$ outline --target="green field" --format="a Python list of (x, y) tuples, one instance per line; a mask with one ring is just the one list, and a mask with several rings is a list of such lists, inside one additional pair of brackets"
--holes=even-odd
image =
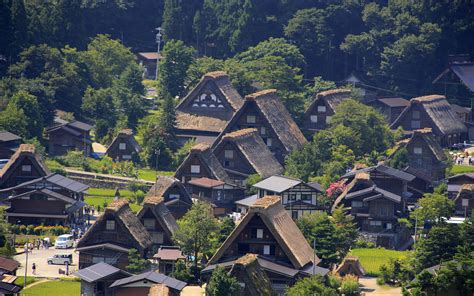
[(50, 281), (38, 284), (30, 288), (27, 288), (21, 292), (21, 295), (34, 296), (48, 296), (50, 295), (59, 296), (80, 295), (80, 281), (66, 281), (60, 280), (62, 281)]
[[(18, 285), (23, 287), (24, 283), (24, 276), (18, 275), (16, 276), (18, 276), (16, 280), (15, 279), (14, 284)], [(36, 281), (37, 280), (36, 277), (28, 276), (26, 278), (26, 285), (28, 285)]]
[(451, 170), (451, 174), (454, 175), (464, 173), (470, 173), (474, 172), (474, 166), (462, 165), (453, 165), (452, 169)]
[[(94, 206), (97, 209), (99, 205), (102, 208), (104, 206), (104, 202), (108, 202), (106, 203), (109, 204), (113, 201), (115, 194), (115, 190), (113, 189), (90, 188), (88, 190), (89, 196), (85, 196), (85, 202), (90, 205)], [(132, 192), (128, 190), (119, 190), (121, 198), (129, 198), (132, 196)], [(138, 212), (143, 206), (133, 203), (129, 203), (130, 207), (133, 212)]]
[(351, 250), (350, 255), (358, 257), (362, 265), (365, 270), (367, 275), (372, 276), (378, 276), (380, 267), (384, 264), (389, 263), (390, 259), (395, 259), (405, 257), (408, 252), (406, 251), (401, 251), (389, 250), (381, 248), (365, 248), (363, 249), (355, 249)]
[(139, 169), (138, 172), (138, 178), (144, 180), (149, 181), (153, 181), (153, 183), (156, 179), (157, 173), (161, 176), (171, 176), (175, 173), (171, 171), (156, 171), (151, 169), (147, 169), (143, 168), (145, 169)]

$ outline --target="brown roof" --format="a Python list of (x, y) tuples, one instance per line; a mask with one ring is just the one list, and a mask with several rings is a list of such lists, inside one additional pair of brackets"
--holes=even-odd
[(173, 247), (161, 246), (158, 251), (153, 257), (154, 259), (163, 260), (167, 260), (176, 261), (180, 259), (184, 259), (186, 258), (182, 253), (182, 251), (178, 248), (180, 247)]
[(245, 108), (245, 105), (251, 101), (255, 101), (262, 114), (266, 119), (285, 148), (288, 153), (296, 149), (301, 149), (307, 143), (306, 139), (286, 108), (277, 95), (275, 89), (267, 89), (246, 96), (244, 106), (237, 111), (231, 121), (227, 125), (223, 132), (219, 136), (217, 143), (222, 136), (230, 132), (233, 125), (239, 118)]
[(0, 256), (0, 268), (1, 270), (5, 270), (9, 272), (14, 272), (20, 265), (20, 263), (15, 260), (6, 258), (7, 257)]
[(207, 188), (211, 188), (225, 184), (225, 182), (218, 180), (217, 180), (204, 177), (200, 178), (194, 179), (188, 182), (188, 184), (195, 185), (201, 187)]
[(282, 174), (283, 168), (279, 162), (275, 158), (265, 143), (264, 143), (257, 130), (253, 128), (249, 128), (229, 133), (224, 135), (219, 143), (214, 150), (215, 152), (219, 147), (220, 145), (224, 145), (228, 141), (233, 142), (240, 151), (242, 153), (253, 168), (263, 179), (275, 175)]
[(161, 58), (161, 54), (159, 55), (158, 54), (157, 52), (139, 52), (138, 55), (146, 59), (155, 60), (157, 60), (158, 56)]
[(113, 200), (106, 208), (105, 211), (89, 229), (80, 240), (77, 245), (78, 249), (80, 247), (86, 246), (88, 237), (94, 232), (98, 230), (94, 229), (100, 227), (104, 220), (106, 215), (111, 214), (116, 217), (116, 219), (129, 233), (129, 234), (137, 243), (142, 249), (146, 249), (152, 245), (152, 239), (149, 233), (142, 224), (137, 217), (134, 215), (129, 206), (127, 200), (123, 199)]
[(172, 239), (173, 235), (179, 228), (177, 223), (174, 217), (167, 207), (165, 203), (161, 201), (162, 202), (155, 202), (155, 197), (151, 197), (146, 199), (144, 203), (143, 207), (137, 215), (140, 220), (149, 208), (155, 217), (159, 222), (161, 226), (168, 236), (168, 237)]
[(21, 160), (26, 157), (30, 157), (34, 166), (39, 170), (41, 176), (45, 176), (51, 174), (51, 173), (41, 160), (40, 156), (36, 152), (35, 146), (31, 144), (21, 144), (20, 146), (0, 171), (0, 177), (2, 182), (6, 180), (10, 174), (18, 165)]
[[(223, 255), (226, 250), (245, 228), (255, 215), (258, 215), (272, 234), (289, 259), (295, 269), (299, 269), (313, 262), (314, 252), (297, 226), (283, 206), (278, 196), (265, 196), (251, 205), (247, 213), (210, 260), (208, 264), (216, 264)], [(320, 260), (317, 256), (315, 264), (319, 263)]]
[(133, 131), (130, 129), (122, 129), (113, 140), (106, 150), (106, 154), (107, 154), (111, 151), (110, 150), (114, 148), (117, 144), (116, 142), (121, 138), (126, 140), (130, 146), (134, 149), (137, 154), (141, 151), (141, 147), (135, 139), (133, 135)]
[[(217, 71), (204, 74), (197, 86), (192, 89), (180, 102), (176, 107), (176, 116), (177, 128), (183, 130), (195, 130), (215, 132), (221, 132), (225, 127), (227, 123), (232, 117), (235, 111), (239, 109), (243, 104), (244, 100), (232, 85), (227, 74), (221, 71)], [(194, 111), (185, 110), (185, 108), (200, 92), (208, 83), (213, 83), (221, 94), (226, 100), (233, 110), (234, 111), (230, 112), (223, 110), (223, 112), (215, 111), (210, 112), (206, 110), (192, 110)]]
[(231, 268), (229, 272), (232, 276), (236, 277), (239, 282), (244, 283), (243, 290), (243, 294), (248, 295), (257, 295), (266, 296), (277, 295), (274, 291), (270, 280), (260, 265), (256, 254), (246, 254), (235, 261)]
[(145, 198), (145, 203), (157, 204), (163, 201), (167, 191), (174, 186), (178, 186), (181, 190), (182, 194), (179, 199), (186, 203), (192, 204), (192, 201), (183, 185), (180, 181), (173, 177), (169, 176), (158, 176), (154, 184), (150, 189), (147, 194)]
[(432, 132), (432, 128), (423, 128), (425, 129), (420, 129), (413, 131), (411, 138), (398, 142), (396, 148), (388, 158), (389, 159), (395, 155), (400, 149), (407, 146), (413, 141), (418, 138), (422, 139), (427, 145), (430, 149), (438, 161), (445, 161), (447, 158), (442, 148)]
[(360, 263), (358, 257), (352, 256), (346, 256), (343, 261), (336, 269), (336, 274), (337, 272), (340, 276), (344, 276), (348, 274), (353, 274), (359, 277), (363, 276), (365, 275), (365, 271), (361, 264)]
[(380, 102), (390, 107), (405, 107), (409, 105), (410, 103), (410, 101), (400, 97), (395, 97), (391, 98), (382, 98), (376, 99)]
[(456, 133), (462, 133), (467, 131), (467, 128), (452, 108), (444, 96), (438, 95), (431, 95), (427, 96), (419, 97), (410, 100), (410, 105), (405, 108), (396, 120), (392, 123), (391, 127), (396, 128), (401, 125), (405, 117), (413, 106), (417, 105), (421, 107), (422, 112), (424, 112), (432, 122), (437, 134), (446, 135)]
[(308, 108), (305, 114), (309, 114), (319, 100), (324, 100), (329, 106), (332, 110), (334, 112), (337, 105), (341, 103), (343, 101), (347, 99), (351, 99), (352, 93), (350, 89), (332, 89), (334, 90), (329, 90), (321, 92), (317, 94), (316, 94), (315, 98)]

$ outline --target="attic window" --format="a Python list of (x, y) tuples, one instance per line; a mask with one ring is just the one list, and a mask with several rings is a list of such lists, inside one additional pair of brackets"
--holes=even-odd
[(468, 207), (469, 205), (469, 199), (463, 198), (462, 201), (462, 207)]
[(229, 159), (233, 159), (234, 155), (233, 150), (225, 150), (225, 158)]
[(111, 231), (115, 230), (115, 220), (106, 220), (106, 230)]
[(22, 165), (22, 172), (31, 172), (32, 170), (32, 169), (31, 165)]
[(126, 143), (119, 143), (119, 150), (126, 150)]
[(200, 172), (200, 165), (191, 165), (191, 173), (199, 174)]
[(266, 127), (262, 126), (260, 130), (260, 134), (263, 135), (267, 134), (266, 133)]
[(220, 104), (216, 107), (220, 108), (224, 108), (225, 107), (221, 104)]
[(330, 124), (331, 122), (332, 116), (327, 116), (326, 119), (326, 124)]
[(311, 115), (310, 117), (310, 121), (313, 123), (317, 123), (318, 121), (318, 116), (316, 115)]
[(416, 111), (416, 110), (412, 112), (412, 119), (420, 119), (420, 111)]
[(254, 115), (247, 115), (247, 123), (256, 123), (256, 116)]
[(267, 146), (270, 147), (272, 146), (272, 139), (271, 138), (267, 138), (266, 141)]
[(422, 154), (422, 148), (420, 147), (414, 147), (414, 154)]
[(318, 106), (317, 109), (318, 112), (326, 112), (326, 106)]
[(411, 128), (414, 129), (419, 129), (421, 126), (421, 122), (418, 120), (412, 120), (411, 123)]
[(263, 238), (263, 229), (257, 229), (256, 234), (256, 238), (260, 238), (259, 239)]

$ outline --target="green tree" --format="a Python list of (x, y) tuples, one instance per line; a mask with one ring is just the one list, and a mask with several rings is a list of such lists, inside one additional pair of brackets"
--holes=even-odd
[(348, 214), (346, 210), (341, 206), (333, 210), (331, 218), (336, 227), (336, 231), (338, 250), (338, 254), (340, 259), (344, 258), (348, 254), (349, 250), (353, 247), (358, 236), (357, 226), (352, 215)]
[(129, 252), (128, 256), (129, 264), (126, 268), (130, 273), (138, 274), (150, 268), (150, 262), (147, 260), (142, 258), (139, 253), (136, 249), (132, 248)]
[(113, 103), (113, 98), (111, 89), (99, 89), (97, 90), (90, 87), (85, 91), (83, 99), (82, 108), (85, 113), (96, 120), (95, 130), (97, 139), (102, 140), (106, 137), (109, 132), (115, 125), (117, 119), (117, 115), (115, 112), (115, 107)]
[(224, 268), (218, 266), (212, 273), (212, 275), (206, 288), (206, 295), (213, 296), (234, 295), (238, 295), (240, 288), (239, 283), (236, 278), (230, 275), (226, 272)]
[(43, 119), (41, 115), (40, 108), (38, 103), (36, 97), (31, 95), (24, 91), (18, 91), (12, 98), (9, 104), (13, 104), (18, 110), (22, 110), (24, 115), (28, 119), (27, 132), (26, 139), (30, 139), (34, 138), (41, 139), (43, 131)]
[(299, 280), (291, 287), (286, 290), (286, 295), (291, 296), (319, 295), (322, 296), (335, 296), (339, 295), (336, 289), (326, 286), (324, 279), (320, 276), (313, 276), (311, 277), (305, 277)]
[(418, 202), (419, 207), (413, 211), (410, 215), (412, 219), (417, 219), (422, 222), (429, 220), (433, 223), (441, 222), (445, 219), (449, 219), (454, 211), (454, 202), (448, 198), (446, 194), (432, 193), (425, 193), (423, 197)]
[(15, 57), (20, 51), (27, 43), (28, 29), (28, 20), (25, 8), (24, 1), (22, 0), (12, 0), (10, 9), (11, 15), (11, 24), (13, 32), (12, 49), (10, 53), (10, 57)]
[(20, 109), (14, 104), (9, 104), (4, 111), (0, 112), (0, 128), (7, 131), (14, 133), (22, 137), (27, 138), (28, 134), (28, 119), (25, 115), (22, 109)]
[(185, 89), (184, 83), (186, 78), (186, 73), (193, 61), (194, 49), (185, 45), (181, 40), (170, 40), (165, 45), (163, 49), (163, 58), (160, 63), (159, 84), (159, 90), (160, 94), (163, 98), (167, 97), (176, 98), (174, 97), (184, 95)]
[(389, 161), (389, 166), (398, 169), (404, 169), (408, 166), (409, 162), (408, 156), (408, 152), (406, 148), (402, 148), (398, 150), (394, 154)]
[(191, 208), (182, 218), (177, 221), (179, 228), (174, 234), (174, 239), (181, 248), (184, 253), (194, 256), (194, 262), (195, 270), (197, 270), (198, 263), (203, 254), (208, 248), (212, 247), (212, 239), (210, 238), (217, 236), (218, 224), (217, 220), (212, 215), (212, 209), (208, 203), (198, 202), (193, 204)]

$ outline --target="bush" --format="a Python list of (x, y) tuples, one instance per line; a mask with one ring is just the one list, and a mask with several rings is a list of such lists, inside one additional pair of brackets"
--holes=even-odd
[(35, 226), (33, 225), (28, 225), (26, 228), (26, 234), (30, 234), (31, 235), (35, 234), (34, 231)]
[(20, 226), (18, 225), (11, 225), (11, 232), (15, 234), (20, 234)]
[(34, 228), (34, 233), (37, 235), (42, 235), (43, 233), (43, 226), (38, 226)]
[(358, 239), (355, 243), (354, 248), (376, 248), (376, 244), (375, 243), (371, 241), (367, 241), (362, 239)]
[(138, 182), (131, 182), (127, 185), (127, 189), (131, 191), (131, 192), (135, 192), (139, 191), (146, 192), (148, 191), (148, 186), (145, 184)]
[(19, 228), (19, 233), (24, 234), (26, 234), (26, 225), (20, 225)]
[(145, 197), (145, 193), (143, 191), (139, 190), (137, 191), (132, 193), (132, 197), (135, 203), (141, 205), (143, 202)]
[(343, 278), (343, 281), (341, 285), (341, 293), (345, 295), (346, 296), (358, 296), (360, 295), (359, 284), (357, 278), (354, 276), (347, 276)]

